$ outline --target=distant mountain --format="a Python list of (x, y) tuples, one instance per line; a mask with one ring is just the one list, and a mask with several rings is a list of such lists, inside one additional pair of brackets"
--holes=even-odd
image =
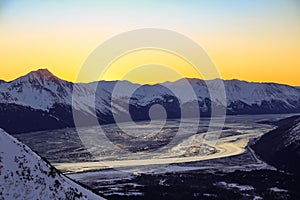
[[(73, 83), (59, 79), (46, 69), (34, 71), (11, 82), (0, 82), (0, 127), (11, 133), (16, 133), (57, 128), (72, 127), (74, 124), (72, 112), (75, 112), (84, 119), (84, 125), (91, 125), (96, 123), (90, 119), (95, 111), (101, 124), (111, 123), (115, 122), (113, 115), (118, 116), (121, 120), (126, 121), (126, 109), (127, 102), (129, 102), (129, 110), (133, 120), (148, 120), (149, 116), (148, 112), (150, 107), (155, 104), (160, 104), (166, 109), (168, 118), (180, 118), (182, 114), (179, 106), (182, 105), (188, 116), (194, 117), (195, 108), (193, 104), (198, 103), (201, 116), (210, 116), (212, 106), (221, 110), (226, 109), (228, 114), (259, 114), (282, 113), (295, 113), (300, 112), (300, 89), (295, 87), (272, 83), (253, 83), (236, 80), (228, 80), (224, 81), (219, 79), (205, 81), (197, 79), (186, 79), (192, 87), (195, 92), (197, 99), (191, 97), (186, 90), (183, 79), (175, 82), (169, 82), (153, 85), (140, 85), (131, 83), (127, 81), (103, 81), (88, 83)], [(227, 105), (223, 105), (220, 100), (216, 98), (212, 99), (208, 89), (211, 88), (211, 92), (217, 93), (221, 83), (224, 83), (227, 96)], [(120, 84), (124, 89), (112, 97), (112, 92), (117, 84)], [(134, 91), (131, 96), (127, 96), (126, 92), (122, 91)], [(74, 98), (72, 100), (72, 95), (74, 90), (78, 91)], [(115, 103), (110, 105), (113, 98)], [(176, 95), (172, 91), (177, 91)], [(179, 95), (180, 99), (175, 96)], [(96, 93), (95, 97), (92, 96)], [(96, 109), (92, 106), (95, 105)]]
[(0, 130), (0, 199), (13, 199), (17, 200), (30, 199), (38, 199), (49, 200), (53, 199), (86, 200), (98, 200), (103, 199), (92, 192), (84, 188), (58, 172), (57, 170), (43, 160), (26, 146), (18, 141), (14, 138), (6, 133), (2, 130)]
[(268, 163), (282, 170), (300, 175), (300, 116), (295, 116), (297, 117), (293, 117), (278, 121), (276, 124), (279, 127), (262, 136), (256, 143), (251, 146), (259, 157), (264, 160)]

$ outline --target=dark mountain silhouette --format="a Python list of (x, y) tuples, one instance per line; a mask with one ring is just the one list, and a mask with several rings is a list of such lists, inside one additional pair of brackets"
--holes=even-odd
[(259, 157), (264, 160), (271, 165), (272, 165), (279, 169), (292, 173), (300, 175), (300, 116), (296, 116), (285, 119), (276, 122), (277, 128), (267, 133), (260, 138), (256, 143), (251, 146)]

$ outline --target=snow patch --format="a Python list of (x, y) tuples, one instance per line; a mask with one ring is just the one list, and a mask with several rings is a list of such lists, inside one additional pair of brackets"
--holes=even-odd
[(281, 189), (277, 187), (273, 187), (269, 189), (271, 190), (269, 191), (281, 193), (284, 192), (282, 193), (286, 193), (289, 191), (282, 189)]
[(249, 191), (254, 190), (254, 187), (252, 186), (244, 185), (240, 185), (236, 183), (229, 183), (223, 182), (219, 182), (214, 185), (219, 186), (225, 188), (232, 189), (236, 189), (240, 191)]

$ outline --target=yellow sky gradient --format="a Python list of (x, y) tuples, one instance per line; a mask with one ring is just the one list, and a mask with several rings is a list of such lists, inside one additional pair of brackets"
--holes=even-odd
[[(181, 33), (191, 38), (204, 48), (216, 66), (222, 79), (237, 79), (260, 82), (274, 82), (300, 86), (300, 10), (287, 0), (290, 3), (269, 4), (256, 1), (252, 4), (246, 6), (239, 4), (235, 7), (217, 6), (202, 2), (180, 5), (163, 4), (158, 6), (158, 1), (150, 5), (138, 4), (134, 7), (118, 7), (119, 0), (113, 5), (96, 4), (90, 6), (83, 1), (78, 5), (70, 8), (68, 3), (60, 10), (61, 6), (54, 3), (50, 5), (40, 5), (32, 4), (25, 7), (13, 1), (15, 4), (0, 5), (0, 56), (0, 79), (10, 81), (33, 70), (41, 68), (47, 68), (60, 78), (71, 81), (75, 81), (81, 66), (92, 51), (104, 41), (119, 33), (140, 28), (150, 27), (168, 29)], [(176, 56), (157, 51), (144, 51), (127, 55), (116, 61), (104, 78), (105, 80), (126, 79), (133, 82), (144, 83), (152, 83), (176, 80), (182, 76), (199, 78), (199, 74), (193, 71), (192, 67)], [(143, 65), (142, 69), (136, 69), (124, 77), (126, 71), (130, 71), (134, 67)], [(179, 71), (179, 75), (164, 67), (163, 65), (175, 70)]]
[(101, 77), (101, 79), (108, 80), (118, 80), (120, 79), (129, 80), (135, 83), (143, 83), (152, 84), (159, 83), (167, 81), (174, 81), (178, 80), (182, 78), (196, 78), (203, 79), (200, 73), (189, 62), (178, 56), (169, 52), (164, 51), (160, 50), (145, 49), (143, 50), (134, 51), (124, 55), (117, 59), (108, 66), (106, 71)]

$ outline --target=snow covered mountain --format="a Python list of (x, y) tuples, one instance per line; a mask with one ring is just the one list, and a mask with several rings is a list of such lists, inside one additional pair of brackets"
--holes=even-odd
[(21, 143), (1, 129), (0, 130), (0, 199), (7, 200), (16, 199), (14, 200), (23, 199), (34, 199), (49, 200), (54, 199), (85, 200), (99, 200), (103, 198), (84, 188), (58, 172), (58, 171), (39, 157), (38, 155), (31, 151), (28, 147)]
[[(124, 121), (128, 120), (126, 109), (129, 105), (130, 114), (133, 120), (145, 120), (149, 119), (149, 110), (152, 105), (159, 104), (165, 108), (168, 118), (178, 118), (182, 115), (180, 107), (184, 107), (188, 114), (192, 117), (195, 110), (195, 100), (199, 107), (201, 116), (210, 116), (212, 106), (227, 110), (227, 114), (256, 114), (279, 113), (293, 113), (300, 112), (300, 89), (296, 87), (272, 83), (253, 83), (236, 80), (228, 80), (224, 81), (219, 79), (205, 81), (197, 79), (184, 79), (173, 82), (169, 82), (153, 85), (140, 85), (131, 83), (127, 81), (103, 81), (88, 83), (73, 83), (62, 80), (58, 78), (45, 69), (30, 72), (30, 73), (15, 80), (10, 82), (0, 81), (0, 127), (11, 133), (16, 133), (74, 126), (73, 112), (79, 113), (82, 119), (87, 119), (84, 125), (90, 125), (96, 123), (92, 120), (89, 120), (95, 112), (99, 122), (103, 124), (115, 122), (113, 114)], [(217, 93), (222, 83), (224, 83), (227, 97), (227, 102), (223, 104), (215, 95), (211, 98), (208, 87), (211, 93)], [(195, 92), (195, 99), (187, 91), (185, 83), (186, 80)], [(120, 86), (123, 89), (113, 94), (116, 85)], [(128, 91), (132, 91), (132, 95), (128, 95)]]
[(3, 103), (13, 103), (24, 106), (30, 106), (31, 108), (43, 110), (48, 110), (53, 104), (58, 103), (64, 104), (68, 103), (69, 97), (71, 93), (72, 83), (67, 82), (59, 79), (53, 75), (47, 70), (37, 70), (39, 71), (32, 72), (13, 81), (8, 83), (4, 83), (0, 84), (1, 97), (0, 102)]
[(270, 164), (273, 165), (279, 169), (283, 170), (300, 175), (300, 116), (295, 116), (285, 119), (281, 120), (277, 122), (278, 128), (271, 131), (262, 136), (257, 142), (251, 146), (259, 156), (264, 160)]

